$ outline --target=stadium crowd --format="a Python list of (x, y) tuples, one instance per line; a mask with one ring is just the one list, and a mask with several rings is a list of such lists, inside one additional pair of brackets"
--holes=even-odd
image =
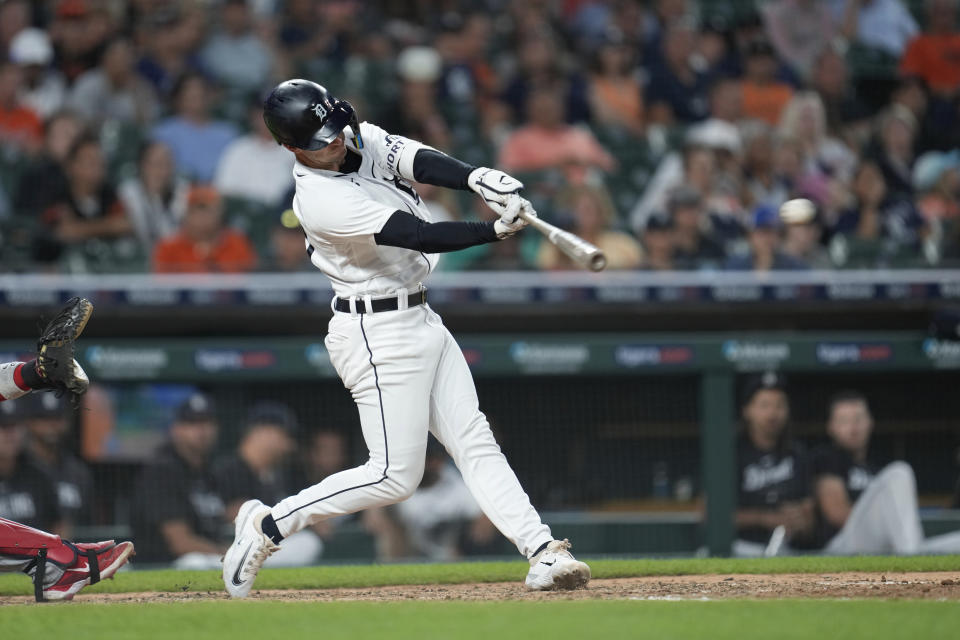
[[(950, 266), (960, 259), (960, 39), (954, 0), (774, 0), (725, 3), (685, 0), (425, 0), (409, 2), (338, 0), (54, 0), (41, 2), (6, 0), (0, 4), (0, 270), (78, 272), (310, 270), (296, 220), (290, 214), (293, 156), (273, 142), (258, 113), (264, 91), (280, 79), (299, 76), (319, 81), (389, 131), (421, 140), (473, 164), (497, 166), (520, 177), (541, 216), (573, 230), (606, 249), (611, 269), (780, 269)], [(564, 269), (571, 264), (531, 233), (521, 241), (474, 248), (443, 260), (446, 269)], [(490, 216), (476, 197), (420, 186), (438, 219), (470, 219)], [(817, 205), (809, 215), (780, 217), (779, 204), (799, 196)]]

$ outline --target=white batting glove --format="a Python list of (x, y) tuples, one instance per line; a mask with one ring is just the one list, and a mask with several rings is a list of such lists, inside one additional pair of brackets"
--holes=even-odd
[(489, 207), (502, 218), (510, 201), (512, 196), (516, 196), (524, 184), (502, 171), (481, 166), (470, 173), (467, 181), (469, 188), (481, 196)]
[(499, 240), (511, 236), (521, 229), (529, 224), (527, 221), (519, 216), (520, 211), (525, 211), (526, 215), (535, 217), (537, 215), (529, 201), (513, 193), (500, 218), (494, 224), (494, 229)]

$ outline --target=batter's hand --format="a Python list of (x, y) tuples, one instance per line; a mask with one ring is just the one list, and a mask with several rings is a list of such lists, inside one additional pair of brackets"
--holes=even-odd
[(469, 188), (481, 196), (489, 207), (503, 218), (507, 205), (519, 197), (518, 194), (524, 184), (502, 171), (481, 166), (470, 173), (467, 181)]
[(504, 212), (500, 214), (500, 218), (493, 225), (499, 239), (503, 239), (507, 237), (511, 236), (524, 227), (529, 223), (519, 215), (522, 210), (526, 215), (535, 217), (537, 215), (529, 201), (516, 194), (513, 194), (504, 209)]

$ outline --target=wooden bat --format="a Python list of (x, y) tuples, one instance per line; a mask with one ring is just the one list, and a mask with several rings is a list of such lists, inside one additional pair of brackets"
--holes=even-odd
[(596, 272), (603, 270), (607, 263), (606, 257), (599, 248), (574, 234), (563, 230), (547, 222), (536, 216), (530, 216), (527, 211), (521, 209), (519, 216), (526, 221), (532, 227), (544, 235), (546, 239), (575, 262), (583, 267)]

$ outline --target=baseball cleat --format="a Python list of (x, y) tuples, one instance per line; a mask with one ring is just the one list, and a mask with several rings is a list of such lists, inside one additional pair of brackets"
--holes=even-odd
[(247, 597), (259, 571), (266, 559), (280, 548), (267, 536), (261, 531), (261, 523), (264, 517), (270, 513), (270, 509), (259, 500), (249, 500), (242, 505), (235, 520), (235, 539), (224, 555), (223, 562), (223, 578), (226, 589), (230, 596), (236, 598)]
[(110, 541), (88, 544), (75, 544), (77, 556), (73, 564), (65, 568), (63, 574), (53, 586), (42, 588), (43, 601), (70, 600), (84, 587), (104, 579), (112, 578), (119, 568), (123, 566), (134, 552), (134, 545), (130, 542), (117, 543)]
[(530, 569), (525, 580), (525, 584), (528, 589), (537, 591), (558, 590), (571, 590), (585, 587), (591, 578), (591, 572), (589, 566), (583, 562), (576, 560), (569, 551), (572, 546), (568, 539), (551, 541), (544, 550), (530, 559)]

